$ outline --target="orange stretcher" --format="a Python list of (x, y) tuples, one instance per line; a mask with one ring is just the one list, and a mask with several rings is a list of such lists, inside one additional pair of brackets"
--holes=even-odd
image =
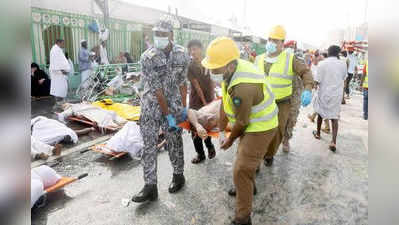
[(45, 189), (45, 193), (50, 193), (58, 190), (69, 184), (81, 179), (89, 175), (86, 173), (83, 174), (77, 177), (62, 177), (57, 183), (52, 186), (49, 187)]
[[(123, 156), (127, 154), (127, 152), (116, 152), (112, 149), (108, 147), (104, 144), (99, 144), (89, 147), (90, 150), (104, 154), (111, 156), (111, 160), (122, 157)], [(108, 150), (110, 151), (105, 151)]]
[[(129, 152), (116, 152), (115, 150), (108, 147), (103, 143), (104, 144), (99, 144), (89, 147), (89, 151), (90, 150), (101, 153), (107, 155), (111, 156), (110, 160), (115, 160), (113, 159), (119, 158), (127, 154)], [(165, 143), (166, 145), (166, 140), (164, 140), (159, 144), (158, 143), (157, 148), (161, 148)]]
[[(94, 128), (99, 129), (96, 123), (88, 119), (83, 117), (83, 118), (78, 117), (74, 116), (71, 116), (67, 118), (68, 120), (77, 122), (92, 126), (92, 127), (96, 127)], [(107, 131), (116, 131), (121, 128), (123, 127), (119, 126), (117, 127), (105, 127), (103, 128)]]
[[(183, 122), (177, 125), (180, 127), (187, 130), (194, 131), (194, 130), (191, 124), (187, 121)], [(219, 136), (219, 132), (217, 131), (208, 131), (208, 136), (216, 138), (220, 137)], [(225, 131), (226, 137), (228, 137), (229, 136), (231, 132), (229, 131)]]

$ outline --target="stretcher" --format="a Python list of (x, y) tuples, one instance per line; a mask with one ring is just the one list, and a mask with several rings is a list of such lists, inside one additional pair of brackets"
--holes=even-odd
[(107, 155), (111, 156), (110, 160), (111, 160), (122, 157), (123, 156), (127, 154), (129, 152), (116, 152), (112, 149), (108, 147), (104, 144), (99, 144), (89, 147), (89, 151), (90, 150), (101, 153)]
[[(186, 122), (183, 122), (177, 125), (180, 127), (186, 130), (192, 131), (195, 132), (195, 131), (192, 126), (188, 121), (184, 121)], [(215, 138), (218, 138), (219, 136), (219, 131), (207, 131), (208, 136)], [(227, 137), (229, 136), (231, 132), (229, 131), (225, 131), (226, 138)]]
[(57, 183), (45, 189), (44, 193), (49, 193), (54, 192), (64, 187), (69, 184), (81, 179), (89, 175), (87, 174), (89, 173), (84, 173), (77, 177), (62, 177), (59, 181), (58, 179)]
[[(101, 153), (107, 155), (111, 156), (110, 160), (113, 160), (121, 157), (127, 154), (129, 152), (117, 152), (117, 151), (113, 149), (108, 147), (103, 143), (104, 144), (99, 144), (89, 147), (89, 150)], [(166, 140), (163, 140), (162, 142), (157, 145), (157, 147), (158, 149), (162, 147), (166, 144)]]
[(106, 132), (106, 131), (110, 131), (113, 132), (118, 130), (122, 128), (122, 126), (112, 127), (108, 126), (108, 127), (99, 128), (96, 123), (96, 122), (90, 120), (84, 117), (69, 116), (67, 119), (68, 120), (77, 122), (85, 124), (93, 127), (101, 131), (102, 130)]

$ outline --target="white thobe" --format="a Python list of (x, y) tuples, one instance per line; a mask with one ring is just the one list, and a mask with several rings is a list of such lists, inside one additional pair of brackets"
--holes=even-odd
[(55, 44), (51, 49), (50, 52), (50, 66), (49, 68), (51, 81), (50, 90), (50, 95), (54, 95), (53, 96), (65, 98), (67, 96), (68, 86), (68, 80), (67, 76), (62, 73), (61, 70), (63, 70), (67, 72), (71, 72), (71, 67), (62, 50), (59, 46)]
[(100, 43), (100, 52), (101, 64), (108, 65), (109, 63), (107, 53), (106, 47), (105, 49)]
[(343, 94), (344, 82), (347, 76), (347, 68), (346, 63), (334, 57), (330, 57), (319, 63), (317, 71), (314, 80), (318, 82), (319, 86), (316, 97), (314, 103), (314, 110), (324, 119), (339, 119), (341, 105)]
[(355, 54), (350, 54), (348, 58), (349, 60), (348, 73), (354, 74), (356, 66), (357, 66), (358, 62), (357, 56), (353, 55)]

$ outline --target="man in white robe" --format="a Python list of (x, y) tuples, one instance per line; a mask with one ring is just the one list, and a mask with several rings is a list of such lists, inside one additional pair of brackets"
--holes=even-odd
[(100, 52), (101, 64), (104, 65), (108, 65), (109, 63), (109, 62), (107, 54), (106, 45), (106, 41), (102, 41), (100, 45)]
[(71, 67), (63, 52), (62, 48), (64, 48), (64, 40), (58, 39), (50, 51), (50, 66), (49, 68), (51, 81), (50, 90), (50, 95), (56, 96), (56, 107), (60, 106), (63, 102), (65, 97), (67, 96), (68, 88), (68, 78), (67, 76), (71, 70)]
[(328, 58), (320, 62), (315, 78), (318, 88), (317, 95), (314, 102), (314, 110), (318, 113), (317, 128), (313, 133), (316, 139), (320, 139), (320, 131), (323, 118), (324, 119), (329, 119), (332, 123), (332, 141), (330, 145), (330, 150), (335, 151), (336, 147), (336, 140), (338, 129), (338, 122), (343, 94), (344, 82), (347, 76), (347, 68), (346, 63), (339, 59), (340, 48), (334, 45), (329, 47), (328, 52)]

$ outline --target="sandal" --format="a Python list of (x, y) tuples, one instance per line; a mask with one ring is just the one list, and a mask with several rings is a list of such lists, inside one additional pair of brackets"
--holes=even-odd
[(320, 135), (317, 135), (317, 131), (313, 131), (312, 133), (315, 138), (316, 139), (320, 140), (321, 139)]
[(308, 116), (307, 116), (312, 123), (316, 122), (315, 121), (315, 119), (316, 118), (312, 117), (312, 115), (308, 114)]
[(336, 145), (334, 143), (330, 143), (329, 148), (332, 152), (336, 152)]
[(331, 133), (330, 132), (330, 129), (324, 128), (323, 128), (320, 130), (327, 134)]
[(191, 162), (194, 164), (197, 164), (203, 162), (205, 160), (205, 156), (202, 156), (202, 157), (198, 155), (194, 158), (193, 158)]

